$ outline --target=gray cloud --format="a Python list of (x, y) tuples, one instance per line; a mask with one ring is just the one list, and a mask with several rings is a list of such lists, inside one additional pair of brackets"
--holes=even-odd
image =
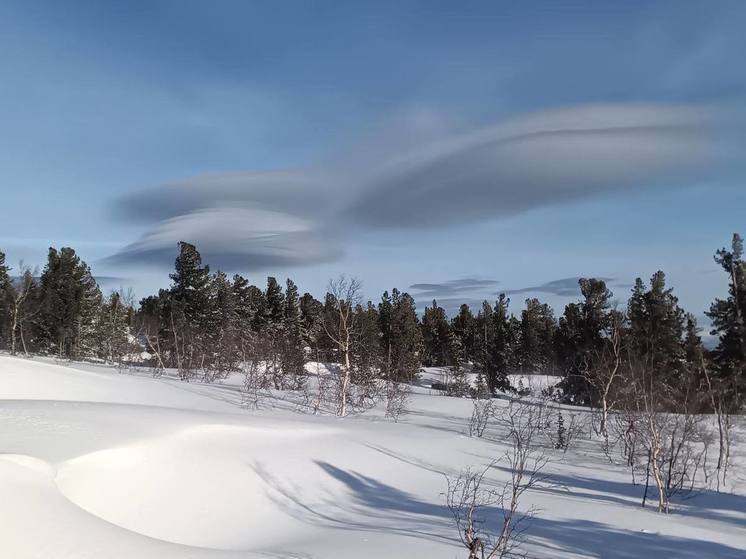
[(438, 283), (417, 283), (409, 286), (409, 290), (413, 290), (415, 296), (422, 299), (426, 298), (437, 299), (449, 297), (463, 293), (471, 293), (493, 287), (499, 283), (497, 280), (469, 278), (461, 278)]
[[(503, 291), (506, 295), (520, 294), (525, 293), (545, 293), (560, 296), (576, 296), (580, 295), (579, 281), (581, 277), (571, 277), (550, 281), (539, 285)], [(600, 279), (604, 281), (608, 284), (615, 281), (615, 278), (607, 278), (601, 277)]]
[[(538, 112), (491, 126), (464, 132), (447, 132), (447, 126), (430, 123), (436, 118), (429, 114), (428, 126), (417, 130), (416, 142), (401, 142), (404, 130), (392, 126), (379, 132), (377, 141), (365, 143), (324, 165), (302, 169), (265, 172), (235, 172), (194, 177), (134, 194), (118, 202), (117, 212), (128, 220), (151, 223), (149, 232), (111, 257), (109, 261), (170, 263), (177, 240), (189, 240), (208, 256), (247, 270), (270, 265), (302, 265), (334, 260), (343, 252), (334, 239), (349, 239), (362, 230), (445, 227), (494, 219), (545, 206), (624, 189), (691, 184), (704, 177), (720, 178), (730, 170), (742, 138), (732, 132), (744, 122), (710, 106), (658, 105), (587, 105), (578, 107)], [(431, 285), (430, 291), (443, 297), (459, 286)]]
[(210, 208), (197, 210), (191, 213), (159, 222), (155, 228), (107, 259), (111, 263), (127, 263), (138, 262), (156, 265), (173, 261), (179, 241), (187, 241), (197, 245), (205, 260), (214, 266), (226, 270), (242, 270), (275, 265), (300, 265), (336, 260), (342, 252), (336, 244), (322, 235), (313, 223), (289, 214), (257, 208)]

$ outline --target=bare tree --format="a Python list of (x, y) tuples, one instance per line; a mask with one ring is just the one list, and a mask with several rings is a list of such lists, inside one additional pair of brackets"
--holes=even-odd
[[(651, 360), (630, 354), (625, 361), (625, 382), (631, 387), (623, 404), (626, 425), (625, 442), (631, 441), (632, 447), (641, 446), (644, 452), (634, 451), (629, 460), (633, 467), (645, 467), (646, 487), (642, 502), (644, 507), (647, 499), (649, 481), (651, 477), (657, 493), (657, 508), (659, 512), (670, 512), (672, 497), (678, 493), (692, 490), (697, 480), (697, 472), (704, 467), (704, 457), (711, 437), (702, 416), (697, 413), (695, 395), (691, 393), (692, 383), (680, 378), (675, 385), (666, 380), (668, 376), (660, 364), (654, 369)], [(671, 402), (675, 402), (676, 408), (671, 410)]]
[(494, 411), (493, 403), (491, 399), (473, 399), (473, 409), (469, 424), (469, 436), (481, 438), (484, 434), (490, 419), (493, 415)]
[(21, 261), (19, 265), (20, 278), (15, 283), (11, 283), (11, 295), (10, 299), (11, 309), (11, 355), (17, 354), (17, 336), (20, 336), (20, 341), (25, 355), (29, 355), (25, 340), (24, 331), (25, 322), (33, 316), (38, 311), (39, 307), (33, 310), (28, 303), (36, 284), (34, 278), (38, 274), (38, 270), (33, 271)]
[(616, 403), (615, 386), (620, 380), (623, 355), (623, 333), (624, 315), (614, 309), (609, 316), (608, 334), (603, 348), (595, 360), (595, 365), (588, 370), (588, 378), (597, 395), (600, 412), (600, 421), (599, 432), (604, 438), (604, 442), (608, 445), (609, 432), (608, 425), (609, 412), (614, 408)]
[[(519, 503), (525, 492), (541, 484), (545, 479), (543, 472), (548, 460), (545, 450), (546, 446), (541, 440), (545, 423), (543, 406), (514, 400), (508, 406), (495, 414), (498, 423), (504, 430), (509, 446), (502, 457), (490, 463), (485, 469), (478, 471), (467, 468), (454, 479), (447, 477), (446, 503), (453, 516), (460, 540), (469, 553), (468, 559), (488, 559), (518, 557), (527, 522), (536, 513), (536, 509), (530, 508), (524, 512), (519, 511)], [(499, 464), (505, 464), (501, 469), (507, 471), (509, 478), (501, 487), (485, 481), (486, 474), (497, 468)]]
[(700, 356), (701, 360), (700, 366), (706, 382), (708, 398), (712, 411), (715, 415), (717, 421), (718, 433), (718, 457), (716, 467), (716, 488), (719, 492), (721, 486), (726, 480), (730, 455), (730, 434), (731, 422), (727, 407), (724, 402), (725, 398), (725, 391), (722, 383), (712, 378), (703, 356)]
[(354, 311), (355, 306), (361, 301), (361, 283), (355, 278), (349, 279), (343, 275), (338, 278), (330, 281), (328, 287), (328, 295), (331, 299), (332, 308), (330, 316), (326, 316), (322, 324), (327, 336), (340, 352), (343, 362), (342, 376), (339, 389), (339, 401), (338, 416), (347, 416), (348, 408), (348, 401), (352, 371), (351, 357), (357, 323), (357, 315)]

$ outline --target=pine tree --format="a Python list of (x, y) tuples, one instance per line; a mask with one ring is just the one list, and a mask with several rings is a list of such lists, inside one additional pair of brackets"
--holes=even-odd
[(594, 364), (594, 359), (601, 354), (604, 346), (605, 334), (611, 323), (610, 301), (612, 294), (603, 280), (590, 278), (579, 280), (583, 300), (578, 303), (571, 303), (566, 306), (564, 314), (560, 319), (554, 344), (558, 360), (565, 376), (561, 384), (565, 397), (573, 403), (588, 405), (592, 400), (592, 389), (588, 376), (589, 371)]
[(390, 381), (393, 377), (394, 364), (393, 366), (394, 329), (394, 324), (393, 320), (394, 312), (392, 300), (388, 292), (389, 291), (385, 291), (378, 306), (379, 329), (381, 333), (382, 369), (382, 376)]
[(744, 372), (746, 368), (746, 263), (743, 259), (743, 241), (739, 234), (734, 234), (730, 251), (724, 248), (716, 251), (715, 260), (728, 275), (728, 296), (724, 299), (715, 299), (707, 313), (712, 323), (712, 334), (718, 336), (718, 344), (713, 353), (718, 375), (722, 381), (732, 385), (732, 390), (738, 390), (740, 384), (744, 382)]
[(284, 374), (293, 376), (295, 389), (298, 387), (299, 380), (304, 374), (305, 358), (300, 306), (297, 287), (292, 280), (287, 279), (284, 303), (285, 307), (283, 320), (284, 324), (282, 334), (283, 338), (282, 369)]
[(433, 299), (432, 306), (425, 309), (422, 321), (423, 353), (422, 361), (425, 366), (445, 366), (451, 364), (449, 349), (450, 328), (444, 308), (438, 306), (436, 301)]
[(98, 356), (110, 362), (120, 363), (129, 351), (132, 345), (129, 340), (130, 332), (131, 309), (122, 299), (121, 293), (114, 291), (101, 303), (99, 320), (96, 326), (98, 342)]
[(12, 287), (9, 275), (9, 269), (6, 265), (6, 255), (0, 250), (0, 345), (4, 344), (10, 337), (9, 327), (10, 323), (11, 304), (12, 294)]
[(98, 315), (102, 297), (88, 266), (77, 256), (72, 248), (64, 247), (59, 252), (53, 248), (49, 249), (47, 264), (40, 278), (40, 307), (34, 321), (34, 336), (37, 347), (43, 351), (53, 351), (61, 357), (76, 358), (94, 354), (95, 348), (95, 322)]
[(208, 327), (206, 338), (211, 350), (207, 364), (212, 370), (212, 374), (205, 376), (209, 381), (224, 376), (231, 370), (235, 370), (240, 359), (239, 319), (234, 287), (224, 272), (218, 271), (211, 279)]
[(514, 357), (517, 341), (514, 336), (514, 330), (509, 312), (510, 299), (504, 294), (500, 294), (496, 302), (492, 316), (493, 341), (491, 351), (491, 358), (488, 378), (490, 390), (506, 390), (509, 386), (508, 376), (513, 369)]
[(211, 328), (213, 320), (211, 309), (213, 294), (209, 266), (203, 266), (201, 256), (194, 245), (184, 242), (179, 242), (179, 254), (175, 261), (175, 272), (169, 275), (172, 283), (169, 293), (168, 306), (165, 313), (168, 321), (166, 325), (171, 363), (178, 368), (182, 379), (188, 379), (196, 367), (203, 367), (212, 350), (210, 346), (212, 333)]
[(495, 321), (493, 317), (494, 310), (488, 301), (483, 301), (482, 308), (477, 315), (476, 320), (475, 350), (474, 369), (476, 376), (477, 391), (481, 395), (491, 390), (490, 379), (496, 376), (497, 367), (494, 361), (495, 353)]
[(699, 334), (701, 330), (697, 324), (696, 318), (691, 313), (687, 313), (686, 318), (686, 322), (684, 344), (684, 350), (686, 361), (691, 364), (698, 367), (702, 362), (704, 351), (702, 344), (701, 338)]
[(304, 344), (308, 347), (317, 349), (320, 338), (323, 333), (321, 323), (324, 305), (309, 293), (305, 293), (300, 299), (300, 305), (301, 325)]
[(261, 305), (260, 301), (263, 299), (263, 293), (255, 286), (251, 285), (247, 279), (236, 273), (233, 278), (232, 287), (233, 301), (236, 318), (236, 327), (238, 331), (240, 340), (247, 342), (253, 329), (255, 329), (256, 319), (260, 313)]
[(266, 304), (265, 313), (266, 319), (269, 324), (280, 325), (283, 321), (285, 313), (284, 295), (281, 286), (274, 277), (267, 277), (267, 285), (265, 293)]
[[(682, 344), (685, 318), (684, 312), (678, 305), (678, 299), (674, 296), (671, 288), (666, 288), (664, 272), (658, 271), (651, 277), (650, 288), (646, 290), (640, 278), (636, 279), (632, 294), (628, 303), (628, 317), (632, 349), (649, 363), (651, 370), (676, 376), (676, 371), (680, 371), (684, 352)], [(676, 382), (672, 377), (671, 382)]]
[(209, 266), (202, 264), (201, 256), (194, 245), (184, 242), (179, 242), (179, 254), (175, 261), (175, 272), (169, 276), (172, 281), (171, 294), (172, 301), (179, 305), (185, 319), (193, 328), (198, 328), (207, 322), (208, 318), (211, 280)]
[(459, 362), (464, 363), (474, 361), (475, 333), (475, 317), (467, 304), (461, 304), (458, 315), (452, 321), (451, 328), (453, 333), (459, 341), (461, 352)]
[(383, 369), (388, 380), (399, 382), (411, 382), (415, 377), (419, 369), (421, 356), (422, 342), (422, 335), (413, 298), (408, 293), (400, 293), (397, 289), (393, 289), (390, 298), (387, 291), (383, 296), (382, 301), (379, 305), (379, 321), (382, 333), (381, 340), (384, 365)]
[(546, 304), (541, 304), (538, 299), (526, 299), (526, 309), (521, 312), (520, 337), (520, 369), (524, 373), (548, 372), (554, 359), (552, 348), (552, 341), (556, 327), (552, 309)]
[(354, 343), (351, 357), (352, 369), (352, 382), (357, 386), (363, 388), (362, 393), (371, 398), (374, 393), (375, 374), (380, 371), (382, 355), (381, 344), (381, 336), (378, 311), (370, 300), (366, 305), (356, 305), (355, 311), (356, 317), (354, 321), (356, 328), (356, 343)]

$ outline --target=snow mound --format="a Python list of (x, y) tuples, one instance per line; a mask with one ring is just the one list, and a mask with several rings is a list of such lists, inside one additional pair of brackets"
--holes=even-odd
[[(58, 469), (56, 483), (61, 492), (71, 501), (87, 511), (113, 524), (143, 535), (178, 544), (226, 550), (256, 549), (285, 538), (285, 534), (303, 532), (304, 526), (276, 506), (252, 456), (295, 441), (323, 436), (326, 430), (314, 429), (265, 429), (224, 425), (208, 425), (189, 428), (171, 435), (129, 445), (97, 451), (64, 462)], [(319, 477), (323, 474), (319, 468), (298, 468), (298, 472), (315, 471)]]

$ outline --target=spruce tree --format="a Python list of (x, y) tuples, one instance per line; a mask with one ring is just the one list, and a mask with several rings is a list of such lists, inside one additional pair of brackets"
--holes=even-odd
[(466, 363), (474, 360), (475, 334), (476, 325), (474, 316), (468, 305), (462, 304), (459, 309), (459, 313), (452, 321), (451, 328), (454, 335), (458, 338), (461, 351), (460, 363)]
[(593, 394), (588, 375), (589, 371), (594, 365), (593, 360), (602, 352), (605, 341), (605, 335), (611, 323), (610, 301), (612, 294), (603, 280), (592, 278), (588, 279), (582, 278), (579, 283), (583, 300), (577, 303), (571, 303), (566, 306), (564, 314), (560, 319), (554, 342), (557, 357), (564, 375), (561, 385), (566, 398), (573, 403), (587, 405), (591, 403)]
[(267, 277), (267, 285), (265, 293), (266, 304), (265, 313), (266, 319), (269, 324), (280, 325), (283, 321), (285, 313), (284, 295), (281, 286), (274, 277)]
[(308, 347), (317, 349), (320, 338), (323, 334), (323, 329), (321, 323), (324, 305), (309, 293), (305, 293), (300, 299), (300, 307), (301, 325), (304, 344)]
[(496, 377), (497, 366), (495, 363), (495, 321), (493, 317), (494, 312), (492, 307), (488, 301), (483, 301), (482, 308), (476, 318), (475, 352), (474, 369), (476, 376), (477, 389), (480, 394), (491, 391), (492, 387), (490, 379)]
[(492, 316), (492, 326), (493, 336), (490, 365), (488, 379), (490, 390), (506, 390), (509, 386), (508, 374), (513, 370), (513, 365), (516, 343), (509, 313), (510, 299), (504, 294), (500, 294), (496, 302)]
[(746, 369), (746, 263), (743, 259), (743, 241), (739, 234), (734, 234), (730, 250), (724, 248), (717, 251), (714, 258), (728, 276), (728, 296), (724, 299), (717, 299), (712, 304), (707, 314), (712, 323), (712, 334), (718, 337), (718, 345), (712, 353), (720, 380), (730, 385), (734, 395), (741, 389), (740, 385), (746, 381), (744, 373)]
[(549, 370), (553, 361), (552, 340), (554, 335), (555, 325), (553, 310), (546, 304), (542, 304), (535, 298), (526, 300), (526, 309), (521, 312), (520, 337), (520, 368), (523, 373), (543, 373)]
[(101, 302), (101, 294), (88, 266), (77, 256), (72, 248), (64, 247), (59, 252), (53, 248), (49, 249), (48, 260), (40, 279), (40, 307), (34, 321), (35, 340), (40, 350), (54, 352), (61, 357), (74, 358), (92, 355), (95, 351), (95, 323)]
[(397, 289), (393, 289), (390, 298), (387, 291), (382, 297), (382, 301), (379, 305), (379, 323), (381, 327), (381, 345), (384, 365), (382, 369), (388, 380), (399, 382), (409, 382), (413, 381), (419, 369), (422, 349), (422, 335), (414, 300), (408, 293), (400, 293)]
[(304, 374), (305, 357), (301, 315), (297, 285), (291, 280), (287, 278), (284, 302), (285, 307), (283, 320), (284, 324), (282, 332), (283, 349), (282, 354), (282, 369), (284, 374), (293, 376), (295, 389), (297, 388), (301, 378)]
[(433, 299), (432, 306), (425, 309), (422, 321), (423, 353), (422, 361), (425, 366), (445, 366), (451, 364), (449, 349), (450, 328), (444, 308), (438, 306), (436, 301)]
[(214, 318), (212, 311), (213, 299), (212, 280), (208, 266), (202, 264), (201, 255), (193, 244), (183, 242), (178, 243), (179, 253), (175, 261), (175, 272), (169, 275), (172, 282), (168, 299), (167, 320), (167, 330), (171, 363), (178, 368), (182, 379), (188, 379), (195, 368), (202, 367), (212, 351), (212, 329)]
[(9, 328), (11, 307), (12, 289), (11, 281), (9, 275), (9, 269), (6, 265), (6, 255), (0, 250), (0, 346), (5, 345), (10, 336)]
[[(685, 314), (678, 304), (678, 300), (673, 294), (673, 289), (666, 288), (665, 275), (662, 271), (658, 271), (651, 277), (649, 289), (645, 289), (641, 279), (637, 278), (628, 305), (628, 318), (632, 349), (649, 363), (651, 369), (659, 374), (670, 374), (676, 376), (676, 371), (681, 371), (681, 363), (685, 353), (682, 344), (685, 319)], [(677, 382), (672, 377), (669, 382)]]

